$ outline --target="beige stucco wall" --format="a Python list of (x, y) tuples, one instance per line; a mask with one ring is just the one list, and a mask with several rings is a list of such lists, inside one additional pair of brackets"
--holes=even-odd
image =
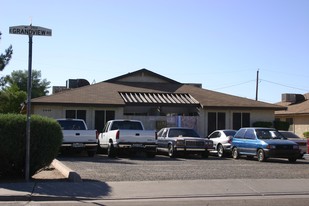
[(95, 111), (98, 110), (111, 110), (115, 111), (115, 118), (122, 118), (123, 116), (123, 110), (124, 109), (115, 107), (116, 108), (106, 107), (83, 107), (63, 106), (58, 106), (38, 105), (33, 105), (32, 108), (32, 114), (35, 114), (52, 118), (57, 119), (61, 118), (65, 118), (65, 114), (66, 110), (86, 110), (86, 122), (89, 129), (94, 129), (95, 125)]
[[(86, 121), (89, 129), (94, 129), (95, 125), (95, 110), (115, 110), (115, 119), (135, 119), (140, 120), (143, 122), (146, 129), (156, 129), (156, 125), (158, 121), (163, 121), (167, 122), (167, 126), (177, 126), (177, 117), (153, 116), (133, 116), (123, 115), (123, 108), (119, 107), (82, 107), (64, 106), (32, 105), (32, 113), (56, 119), (59, 118), (65, 118), (65, 110), (86, 110)], [(250, 118), (251, 124), (257, 121), (274, 121), (274, 111), (268, 110), (211, 110), (201, 109), (198, 117), (182, 117), (187, 118), (187, 122), (191, 122), (195, 125), (193, 125), (201, 136), (208, 136), (207, 132), (208, 130), (207, 126), (208, 112), (222, 112), (226, 113), (226, 123), (227, 129), (231, 129), (233, 124), (232, 120), (232, 116), (234, 112), (245, 112), (250, 113)]]
[(309, 116), (296, 116), (298, 117), (294, 117), (293, 120), (294, 121), (293, 128), (294, 134), (295, 132), (298, 136), (303, 137), (303, 133), (307, 131), (309, 131)]
[(201, 132), (203, 136), (207, 136), (208, 127), (207, 123), (208, 119), (208, 112), (221, 112), (226, 113), (226, 119), (225, 126), (226, 124), (226, 129), (232, 129), (233, 127), (233, 120), (232, 122), (233, 117), (233, 113), (250, 113), (250, 124), (252, 125), (253, 123), (258, 121), (273, 122), (275, 117), (274, 116), (274, 111), (272, 110), (221, 110), (205, 109), (200, 115), (201, 120), (198, 125), (199, 125), (199, 129)]

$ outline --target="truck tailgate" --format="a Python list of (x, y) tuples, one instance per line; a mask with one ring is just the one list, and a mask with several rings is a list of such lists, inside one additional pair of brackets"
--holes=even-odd
[(79, 143), (95, 142), (97, 141), (96, 136), (96, 131), (94, 130), (63, 130), (63, 134), (64, 138), (63, 139), (63, 143), (74, 143), (81, 142)]
[(149, 143), (157, 141), (156, 140), (156, 136), (155, 131), (149, 130), (119, 130), (119, 142), (125, 142), (138, 143), (142, 143), (149, 142)]

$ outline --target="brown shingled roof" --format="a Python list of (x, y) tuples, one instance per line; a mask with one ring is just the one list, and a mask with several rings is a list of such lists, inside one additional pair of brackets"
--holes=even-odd
[(137, 93), (154, 93), (158, 94), (163, 93), (168, 93), (187, 94), (194, 99), (199, 102), (200, 106), (205, 107), (218, 108), (261, 109), (281, 110), (286, 108), (285, 107), (273, 104), (261, 102), (222, 93), (216, 92), (191, 85), (183, 84), (145, 69), (141, 69), (131, 73), (107, 80), (103, 82), (82, 87), (68, 90), (51, 95), (32, 99), (32, 104), (37, 105), (43, 104), (72, 105), (112, 106), (123, 106), (126, 104), (125, 99), (122, 98), (119, 92), (128, 93), (134, 92)]
[(309, 99), (309, 93), (305, 94), (304, 95), (305, 99), (306, 97), (305, 101), (303, 101), (296, 103), (286, 102), (282, 102), (276, 103), (281, 106), (286, 106), (287, 108), (286, 110), (282, 111), (276, 111), (275, 114), (278, 115), (289, 115), (293, 114), (294, 115), (298, 115), (309, 114), (309, 102), (308, 97)]
[(106, 105), (121, 106), (126, 105), (119, 92), (135, 92), (158, 93), (188, 93), (200, 103), (202, 107), (212, 107), (247, 108), (257, 108), (281, 110), (286, 108), (281, 106), (248, 99), (204, 89), (189, 85), (164, 83), (144, 83), (128, 82), (116, 83), (102, 82), (100, 83), (73, 89), (47, 96), (36, 98), (32, 100), (32, 104), (53, 104), (96, 105)]

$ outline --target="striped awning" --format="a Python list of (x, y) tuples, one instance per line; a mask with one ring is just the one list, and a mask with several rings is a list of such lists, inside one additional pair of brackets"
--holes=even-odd
[(120, 95), (126, 104), (160, 104), (160, 105), (164, 104), (169, 105), (176, 104), (187, 105), (196, 106), (200, 106), (200, 103), (189, 94), (185, 93), (154, 93), (134, 92), (119, 92)]

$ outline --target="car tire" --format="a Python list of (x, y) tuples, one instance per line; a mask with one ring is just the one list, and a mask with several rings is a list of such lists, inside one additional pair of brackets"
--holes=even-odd
[(115, 149), (113, 145), (114, 144), (109, 144), (108, 147), (107, 152), (107, 156), (111, 158), (114, 158), (116, 156), (115, 153)]
[(224, 149), (222, 145), (223, 144), (219, 144), (217, 148), (217, 151), (218, 157), (222, 158), (223, 156), (224, 158)]
[(157, 153), (151, 152), (147, 152), (146, 155), (148, 158), (155, 158), (156, 154)]
[(294, 157), (291, 157), (289, 158), (288, 159), (290, 163), (295, 163), (297, 160), (298, 159)]
[(235, 146), (232, 150), (232, 156), (234, 159), (238, 159), (239, 157), (239, 153), (237, 148)]
[(257, 153), (257, 158), (259, 162), (263, 162), (267, 160), (266, 159), (264, 151), (261, 149), (259, 149)]
[(172, 158), (176, 157), (176, 150), (175, 152), (174, 148), (172, 144), (169, 144), (168, 147), (168, 154), (170, 158)]
[(201, 154), (202, 158), (208, 158), (209, 157), (209, 153), (210, 152), (206, 151)]

